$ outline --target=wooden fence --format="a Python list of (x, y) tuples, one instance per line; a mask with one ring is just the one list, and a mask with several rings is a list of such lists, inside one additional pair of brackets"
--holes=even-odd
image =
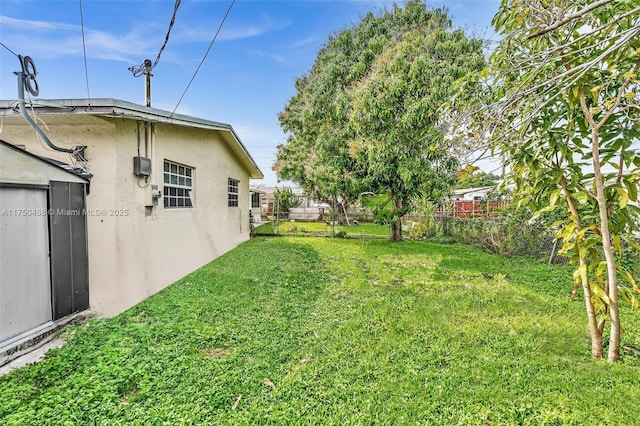
[(479, 218), (493, 216), (493, 212), (497, 209), (507, 206), (510, 202), (506, 201), (495, 201), (477, 200), (473, 201), (457, 200), (441, 205), (435, 210), (435, 217), (475, 218)]

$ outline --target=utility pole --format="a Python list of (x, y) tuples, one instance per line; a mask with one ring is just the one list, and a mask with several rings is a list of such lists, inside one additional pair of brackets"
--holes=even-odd
[(151, 85), (152, 69), (154, 65), (150, 59), (145, 59), (141, 65), (137, 66), (133, 66), (128, 68), (132, 73), (134, 77), (139, 77), (143, 75), (145, 76), (145, 105), (150, 108), (151, 104)]
[(153, 76), (152, 72), (152, 63), (150, 59), (144, 59), (143, 73), (145, 74), (146, 83), (145, 88), (145, 92), (146, 106), (149, 107), (151, 106), (151, 77)]

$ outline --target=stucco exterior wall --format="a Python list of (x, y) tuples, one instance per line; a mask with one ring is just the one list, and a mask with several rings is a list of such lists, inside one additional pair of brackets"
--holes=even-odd
[[(65, 147), (86, 144), (87, 170), (93, 174), (90, 193), (87, 198), (88, 218), (90, 305), (99, 315), (114, 316), (238, 245), (249, 238), (249, 173), (241, 164), (216, 131), (156, 123), (152, 147), (152, 175), (148, 183), (157, 183), (162, 190), (164, 159), (194, 167), (193, 208), (165, 209), (161, 198), (156, 208), (145, 208), (150, 194), (146, 179), (133, 174), (133, 157), (138, 155), (138, 124), (132, 119), (69, 115), (65, 117), (45, 117), (48, 127), (47, 134), (54, 144)], [(1, 138), (9, 143), (25, 145), (30, 152), (70, 163), (69, 155), (46, 149), (27, 125), (5, 123)], [(228, 177), (239, 181), (239, 207), (227, 207), (227, 189)], [(140, 134), (140, 155), (146, 157), (144, 135)]]
[(86, 183), (83, 179), (56, 167), (45, 163), (37, 159), (26, 156), (15, 150), (0, 144), (0, 182), (5, 183), (25, 184), (34, 185), (48, 185), (50, 180), (54, 180), (81, 183)]

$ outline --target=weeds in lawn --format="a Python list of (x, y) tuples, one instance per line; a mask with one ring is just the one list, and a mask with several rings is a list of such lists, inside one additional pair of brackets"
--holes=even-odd
[[(244, 244), (117, 317), (91, 320), (64, 333), (67, 345), (49, 353), (44, 361), (0, 378), (0, 424), (8, 424), (432, 424), (633, 424), (637, 416), (639, 357), (630, 351), (617, 366), (590, 361), (581, 302), (569, 302), (570, 270), (529, 259), (492, 256), (470, 247), (413, 242), (391, 244), (383, 239), (365, 240), (314, 238), (256, 238)], [(626, 330), (622, 346), (639, 347), (637, 328)], [(624, 321), (638, 326), (637, 315)]]

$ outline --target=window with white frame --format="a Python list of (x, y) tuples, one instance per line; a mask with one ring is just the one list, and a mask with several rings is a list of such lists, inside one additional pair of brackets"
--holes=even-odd
[(238, 207), (239, 185), (239, 181), (228, 177), (228, 207)]
[(165, 208), (189, 208), (193, 207), (191, 196), (191, 191), (193, 190), (194, 176), (194, 168), (167, 160), (164, 160), (164, 186), (163, 195)]

